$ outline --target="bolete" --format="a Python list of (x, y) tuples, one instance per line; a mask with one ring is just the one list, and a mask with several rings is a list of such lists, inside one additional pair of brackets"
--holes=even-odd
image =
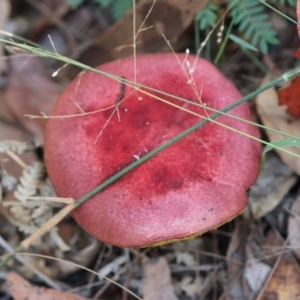
[[(246, 206), (248, 201), (247, 192), (258, 176), (260, 163), (261, 146), (258, 142), (217, 124), (209, 123), (166, 149), (139, 166), (93, 197), (73, 212), (73, 216), (79, 224), (93, 236), (104, 242), (123, 247), (141, 247), (161, 244), (194, 237), (215, 228), (239, 215)], [(51, 115), (63, 117), (50, 119), (46, 128), (45, 143), (45, 159), (48, 172), (58, 196), (78, 199), (125, 167), (142, 157), (147, 153), (202, 120), (200, 115), (205, 117), (213, 113), (207, 109), (151, 91), (153, 95), (160, 97), (170, 102), (166, 103), (141, 92), (146, 89), (136, 90), (131, 86), (94, 72), (87, 72), (77, 77), (61, 95)], [(193, 80), (188, 79), (187, 75), (195, 57), (190, 55), (188, 59), (190, 64), (186, 63), (181, 67), (177, 59), (182, 62), (186, 59), (186, 54), (180, 54), (176, 57), (172, 54), (149, 54), (136, 57), (136, 75), (134, 71), (133, 57), (125, 58), (99, 66), (98, 69), (132, 81), (136, 78), (137, 82), (155, 89), (217, 110), (221, 110), (241, 97), (235, 86), (210, 63), (203, 59), (198, 59), (193, 72)], [(255, 126), (227, 116), (220, 116), (218, 121), (230, 127), (259, 138), (259, 132)], [(231, 110), (231, 114), (245, 120), (252, 120), (248, 106), (244, 104)]]

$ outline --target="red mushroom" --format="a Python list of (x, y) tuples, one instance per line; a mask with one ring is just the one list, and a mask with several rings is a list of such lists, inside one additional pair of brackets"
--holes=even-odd
[[(209, 123), (153, 157), (93, 197), (73, 212), (73, 216), (81, 226), (91, 234), (102, 241), (122, 247), (140, 247), (160, 244), (193, 237), (219, 226), (241, 213), (247, 204), (247, 190), (255, 181), (259, 172), (261, 148), (259, 143), (219, 125)], [(103, 111), (78, 117), (50, 119), (47, 126), (45, 141), (45, 159), (48, 172), (58, 196), (78, 199), (125, 167), (178, 134), (201, 121), (200, 117), (165, 103), (112, 79), (94, 72), (88, 72), (76, 78), (60, 97), (51, 116), (71, 115), (96, 111), (110, 107)], [(174, 55), (169, 54), (138, 55), (136, 63), (136, 80), (146, 86), (199, 103), (199, 99)], [(209, 62), (199, 58), (193, 74), (194, 83), (201, 94), (201, 100), (206, 106), (219, 110), (227, 106), (241, 97), (232, 83), (227, 79)], [(99, 66), (98, 69), (134, 81), (133, 58), (129, 57)], [(256, 127), (226, 116), (220, 116), (217, 121), (256, 137), (260, 137)], [(167, 101), (204, 116), (212, 112), (170, 97), (163, 96)], [(248, 106), (244, 104), (229, 112), (245, 120), (252, 120)], [(180, 61), (184, 61), (185, 55), (177, 55)], [(118, 110), (114, 113), (115, 104), (119, 104)], [(196, 57), (189, 56), (190, 63)], [(102, 129), (101, 137), (97, 138)]]

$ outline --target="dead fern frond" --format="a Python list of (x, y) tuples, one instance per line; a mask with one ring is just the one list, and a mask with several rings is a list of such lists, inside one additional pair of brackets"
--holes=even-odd
[(17, 178), (9, 174), (8, 173), (1, 170), (0, 169), (1, 183), (0, 185), (5, 188), (9, 191), (11, 191), (15, 189), (17, 185), (18, 181)]
[(24, 203), (27, 202), (27, 197), (33, 196), (36, 195), (38, 187), (41, 181), (43, 175), (45, 171), (44, 165), (42, 163), (38, 162), (34, 162), (33, 164), (28, 166), (23, 172), (21, 179), (20, 177), (20, 182), (17, 187), (17, 189), (14, 193), (14, 196), (20, 201)]
[[(52, 202), (46, 202), (41, 200), (33, 201), (28, 199), (28, 197), (52, 197), (56, 195), (49, 180), (48, 179), (44, 180), (45, 167), (42, 163), (36, 161), (25, 168), (13, 193), (16, 199), (17, 200), (3, 201), (3, 206), (8, 208), (8, 219), (22, 232), (29, 235), (33, 234), (49, 220), (53, 217), (55, 208), (62, 207), (62, 203)], [(62, 252), (70, 249), (58, 235), (56, 226), (49, 231), (50, 236)], [(38, 241), (39, 244), (42, 241)]]
[(3, 153), (8, 151), (9, 150), (18, 154), (21, 154), (25, 152), (26, 151), (34, 149), (34, 147), (24, 142), (22, 142), (11, 140), (3, 140), (5, 141), (0, 141), (0, 153)]

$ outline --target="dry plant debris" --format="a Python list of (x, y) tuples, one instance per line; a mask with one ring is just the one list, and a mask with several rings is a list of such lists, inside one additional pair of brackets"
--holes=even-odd
[[(11, 141), (0, 141), (0, 153), (7, 153), (15, 159), (24, 168), (22, 176), (18, 179), (6, 172), (3, 172), (2, 176), (2, 187), (7, 189), (9, 191), (13, 191), (14, 200), (10, 199), (4, 199), (2, 205), (7, 208), (7, 216), (12, 223), (18, 227), (18, 229), (26, 234), (32, 234), (48, 220), (53, 216), (53, 208), (62, 206), (58, 203), (51, 203), (43, 201), (32, 201), (27, 199), (34, 196), (47, 197), (56, 196), (48, 179), (44, 180), (45, 168), (41, 162), (35, 161), (30, 165), (25, 165), (18, 156), (28, 150), (33, 150), (33, 147), (23, 142)], [(50, 233), (50, 235), (56, 242), (62, 251), (66, 251), (70, 249), (57, 234), (57, 228), (53, 228)]]
[[(57, 209), (62, 207), (62, 202), (47, 201), (48, 197), (51, 199), (56, 196), (49, 180), (45, 175), (45, 168), (43, 163), (35, 160), (29, 165), (25, 164), (20, 157), (25, 152), (35, 150), (35, 147), (26, 143), (10, 140), (0, 141), (0, 154), (2, 155), (1, 184), (2, 194), (0, 194), (5, 196), (2, 200), (3, 213), (8, 220), (27, 236), (32, 234), (49, 220), (51, 219)], [(84, 266), (91, 260), (99, 247), (99, 243), (84, 234), (80, 228), (74, 228), (65, 222), (56, 227), (52, 227), (48, 234), (44, 237), (36, 241), (32, 249), (43, 254), (54, 253), (56, 257), (62, 258), (67, 257), (72, 257), (73, 261)], [(26, 259), (32, 262), (31, 264), (48, 276), (53, 278), (74, 272), (79, 267), (72, 265), (67, 265), (58, 261), (53, 264), (57, 267), (48, 267), (44, 258), (30, 258)], [(9, 158), (15, 160), (13, 164), (19, 164), (23, 170), (22, 175), (18, 178), (10, 173), (10, 168), (6, 168), (6, 160)], [(24, 271), (29, 277), (33, 276), (32, 270)], [(90, 242), (85, 246), (82, 242), (87, 238)], [(3, 155), (9, 156), (5, 160)], [(60, 236), (63, 235), (64, 239)]]
[(260, 295), (260, 299), (266, 300), (274, 298), (275, 299), (295, 299), (299, 297), (300, 293), (300, 270), (299, 266), (292, 253), (284, 253), (280, 255), (268, 279), (266, 284), (263, 288)]
[[(168, 45), (163, 39), (162, 34), (171, 39), (172, 46), (175, 51), (183, 49), (188, 45), (189, 41), (185, 36), (188, 28), (193, 21), (195, 14), (205, 7), (207, 0), (195, 1), (186, 1), (183, 6), (181, 0), (142, 0), (137, 3), (135, 16), (136, 22), (137, 33), (135, 37), (137, 49), (137, 53), (146, 53), (167, 52), (171, 51)], [(133, 11), (130, 11), (90, 45), (87, 45), (86, 49), (79, 49), (82, 51), (77, 59), (89, 65), (95, 66), (116, 59), (132, 55), (133, 15)], [(69, 77), (74, 77), (75, 68), (69, 68), (66, 74)], [(95, 52), (95, 56), (90, 54)]]
[[(262, 121), (264, 125), (277, 130), (299, 137), (300, 135), (300, 119), (295, 119), (290, 116), (287, 112), (287, 106), (279, 106), (278, 95), (275, 89), (270, 89), (260, 94), (256, 99), (256, 105), (258, 114)], [(283, 161), (292, 170), (297, 174), (300, 174), (300, 159), (288, 154), (281, 151), (275, 150)], [(284, 134), (276, 132), (267, 130), (266, 133), (270, 141), (278, 140), (284, 138)], [(270, 81), (271, 75), (269, 74), (262, 80), (262, 85)], [(297, 154), (299, 154), (299, 148), (292, 148), (288, 149)]]
[(249, 205), (245, 212), (245, 216), (249, 218), (249, 219), (253, 218), (257, 220), (261, 219), (263, 217), (272, 211), (284, 198), (295, 184), (298, 178), (292, 170), (286, 165), (281, 161), (275, 153), (269, 153), (266, 158), (264, 165), (263, 171), (260, 175), (258, 179), (251, 189), (251, 193), (249, 199)]

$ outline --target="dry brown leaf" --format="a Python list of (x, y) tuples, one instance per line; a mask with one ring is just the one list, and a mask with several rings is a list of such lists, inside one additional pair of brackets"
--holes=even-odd
[(300, 85), (300, 78), (298, 77), (297, 77), (293, 79), (288, 87), (283, 88), (278, 91), (279, 97), (279, 101), (280, 105), (286, 105), (287, 107), (287, 112), (292, 116), (295, 118), (299, 118), (300, 116), (300, 105), (299, 101)]
[(293, 204), (292, 209), (292, 214), (289, 218), (288, 224), (288, 228), (289, 244), (293, 249), (293, 251), (296, 257), (300, 260), (300, 234), (299, 236), (300, 228), (300, 196), (298, 196)]
[[(300, 119), (296, 120), (292, 120), (288, 113), (286, 112), (287, 108), (286, 106), (278, 106), (278, 95), (274, 88), (271, 88), (262, 93), (258, 95), (256, 99), (256, 103), (257, 111), (261, 119), (263, 124), (268, 127), (296, 136), (300, 137)], [(300, 174), (300, 159), (287, 153), (280, 151), (275, 150), (284, 162), (294, 171), (298, 174)], [(284, 135), (274, 132), (266, 130), (266, 133), (270, 141), (279, 140), (284, 138)], [(299, 149), (300, 148), (291, 147), (285, 148), (297, 154), (300, 154)], [(271, 75), (269, 74), (262, 80), (262, 85), (264, 85), (270, 81)]]
[(9, 290), (14, 300), (21, 300), (25, 299), (30, 300), (41, 300), (39, 299), (48, 300), (85, 300), (86, 298), (81, 297), (77, 295), (70, 293), (64, 293), (60, 291), (31, 285), (29, 282), (15, 272), (12, 272), (8, 274), (6, 279)]
[(39, 137), (42, 142), (43, 139), (44, 127), (46, 123), (46, 119), (36, 119), (32, 120), (24, 116), (25, 114), (34, 115), (41, 115), (41, 112), (49, 115), (59, 94), (59, 87), (45, 75), (45, 71), (41, 63), (38, 58), (25, 56), (12, 57), (10, 61), (10, 75), (8, 81), (8, 85), (5, 91), (5, 103), (8, 109), (15, 120), (29, 132)]
[(176, 300), (178, 299), (174, 291), (174, 287), (172, 285), (171, 280), (171, 276), (170, 271), (167, 260), (163, 257), (159, 257), (158, 259), (143, 259), (144, 276), (143, 281), (144, 300), (156, 300), (161, 299)]
[[(245, 214), (250, 216), (255, 219), (259, 219), (264, 216), (271, 211), (280, 203), (297, 180), (297, 176), (293, 174), (292, 170), (283, 163), (276, 155), (272, 153), (267, 153), (266, 159), (263, 172), (258, 179), (254, 186), (251, 187), (250, 195), (249, 200), (249, 205), (245, 211)], [(249, 210), (251, 210), (251, 215), (249, 211)]]
[(273, 299), (280, 300), (295, 299), (299, 299), (300, 295), (300, 270), (297, 262), (294, 257), (291, 253), (284, 253), (279, 259), (274, 271), (265, 286), (262, 295), (259, 299), (264, 300), (269, 300)]
[[(20, 128), (19, 123), (15, 122), (9, 112), (6, 108), (4, 104), (4, 98), (3, 93), (0, 93), (0, 142), (8, 140), (16, 141), (14, 142), (19, 143), (25, 142), (32, 145), (32, 140), (27, 132), (26, 132)], [(12, 159), (6, 155), (1, 155), (1, 167), (3, 171), (15, 177), (19, 177), (22, 173), (23, 169)], [(32, 152), (27, 152), (20, 155), (20, 157), (25, 164), (31, 163), (35, 158), (35, 154)]]

